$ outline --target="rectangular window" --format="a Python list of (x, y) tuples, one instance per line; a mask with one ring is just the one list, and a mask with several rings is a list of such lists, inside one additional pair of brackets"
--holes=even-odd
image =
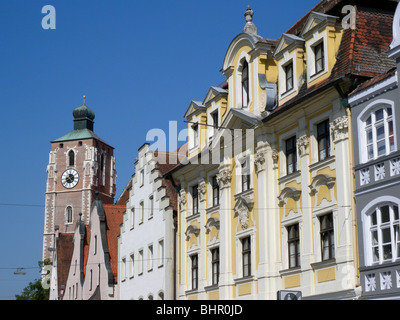
[(144, 169), (140, 171), (140, 187), (144, 185)]
[(299, 230), (299, 224), (295, 224), (288, 227), (287, 226), (288, 240), (288, 252), (289, 264), (289, 268), (293, 268), (301, 266), (300, 265), (300, 251)]
[(72, 223), (73, 221), (73, 213), (72, 208), (73, 207), (69, 206), (67, 208), (67, 223)]
[(329, 120), (325, 120), (317, 125), (317, 133), (318, 151), (319, 161), (321, 161), (329, 157), (330, 155), (330, 137), (329, 124)]
[(241, 170), (242, 188), (242, 192), (246, 191), (250, 189), (250, 176), (249, 161), (247, 160), (241, 164)]
[(130, 278), (133, 277), (134, 273), (134, 254), (131, 254), (130, 256), (129, 271), (129, 276)]
[(158, 243), (158, 265), (159, 267), (163, 266), (164, 260), (164, 240), (160, 240)]
[(213, 202), (213, 206), (215, 206), (219, 205), (219, 187), (218, 183), (217, 178), (218, 177), (214, 176), (212, 178), (212, 190)]
[(241, 240), (242, 248), (242, 267), (243, 277), (250, 276), (251, 274), (251, 250), (250, 237), (246, 237)]
[(215, 135), (218, 129), (218, 111), (215, 112), (211, 114), (211, 115), (213, 123), (213, 136)]
[(369, 117), (364, 121), (365, 129), (365, 135), (366, 149), (368, 160), (370, 160), (387, 154), (396, 150), (395, 143), (394, 144), (395, 137), (394, 133), (393, 120), (392, 108), (389, 106), (383, 106), (377, 110), (371, 113)]
[(153, 196), (150, 196), (149, 201), (149, 218), (152, 218), (153, 217), (154, 209), (154, 200)]
[(97, 251), (97, 235), (95, 235), (94, 238), (94, 255), (96, 255)]
[(393, 262), (400, 258), (400, 245), (399, 222), (399, 210), (397, 205), (391, 204), (386, 204), (377, 207), (375, 211), (370, 216), (371, 247), (372, 251), (372, 263), (381, 263), (389, 261)]
[(125, 280), (126, 270), (126, 259), (124, 258), (122, 258), (121, 269), (121, 280), (123, 281)]
[(191, 256), (191, 266), (192, 290), (194, 290), (198, 288), (198, 256), (197, 254)]
[(323, 71), (325, 69), (324, 66), (324, 58), (325, 60), (324, 53), (324, 45), (322, 41), (321, 43), (317, 45), (314, 47), (315, 63), (315, 72), (316, 74)]
[(151, 271), (153, 268), (153, 245), (149, 245), (148, 248), (148, 261), (147, 265), (148, 267), (148, 271)]
[(297, 171), (297, 159), (296, 140), (296, 136), (293, 137), (285, 141), (286, 147), (286, 164), (287, 174), (289, 174), (293, 173)]
[(245, 108), (248, 106), (249, 100), (249, 76), (248, 63), (245, 61), (244, 60), (242, 71), (242, 107)]
[(286, 88), (286, 92), (292, 90), (293, 88), (293, 64), (292, 62), (290, 63), (284, 67), (285, 72)]
[(134, 228), (135, 220), (135, 208), (133, 208), (135, 207), (131, 208), (130, 221), (130, 229), (133, 229)]
[(139, 223), (142, 223), (143, 222), (144, 212), (144, 203), (142, 200), (139, 205)]
[(193, 211), (193, 215), (198, 213), (198, 207), (199, 203), (198, 194), (198, 185), (196, 185), (192, 187), (192, 203), (193, 201), (192, 207)]
[(140, 250), (139, 253), (138, 269), (138, 273), (139, 275), (143, 274), (143, 250)]
[(335, 258), (334, 238), (333, 217), (332, 213), (320, 217), (320, 231), (321, 241), (322, 259), (323, 261)]
[(196, 124), (192, 126), (193, 134), (193, 147), (197, 147), (199, 142), (198, 139), (199, 141), (199, 129), (198, 124)]
[(218, 285), (219, 281), (219, 248), (218, 248), (211, 250), (212, 260), (212, 284), (214, 285)]

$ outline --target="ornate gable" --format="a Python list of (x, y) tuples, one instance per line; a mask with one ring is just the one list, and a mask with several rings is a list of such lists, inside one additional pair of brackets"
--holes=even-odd
[(227, 96), (228, 92), (226, 90), (219, 87), (212, 86), (207, 93), (202, 105), (205, 106), (210, 103), (213, 99), (223, 96)]
[(291, 51), (295, 48), (299, 46), (303, 46), (304, 44), (304, 39), (294, 35), (284, 33), (279, 40), (278, 44), (275, 50), (274, 55), (277, 59), (278, 60), (280, 60), (285, 52), (287, 51)]
[(339, 17), (324, 14), (316, 12), (311, 12), (303, 29), (299, 35), (303, 38), (307, 38), (318, 29), (320, 29), (328, 25), (335, 25)]
[(206, 108), (201, 101), (191, 101), (191, 102), (184, 116), (184, 118), (188, 120), (193, 114), (200, 111), (201, 112), (205, 112), (206, 110)]

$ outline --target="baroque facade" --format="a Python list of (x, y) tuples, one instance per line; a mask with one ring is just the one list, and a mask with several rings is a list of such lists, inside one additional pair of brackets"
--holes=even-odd
[[(188, 142), (175, 152), (153, 151), (147, 142), (139, 148), (134, 172), (118, 201), (114, 204), (116, 172), (113, 149), (93, 133), (94, 113), (85, 104), (74, 110), (74, 131), (52, 142), (48, 170), (43, 257), (52, 259), (51, 299), (218, 300), (247, 299), (261, 300), (292, 299), (335, 300), (366, 299), (396, 299), (400, 297), (399, 230), (400, 124), (398, 120), (399, 83), (397, 66), (400, 62), (400, 8), (395, 1), (329, 0), (320, 2), (275, 41), (259, 35), (253, 20), (254, 13), (249, 6), (246, 11), (244, 28), (230, 43), (223, 58), (221, 71), (226, 79), (222, 84), (210, 87), (204, 99), (191, 101), (184, 115), (188, 125)], [(345, 24), (342, 8), (350, 8), (349, 23)]]
[(355, 184), (355, 197), (357, 206), (357, 216), (360, 264), (360, 281), (363, 289), (361, 299), (400, 299), (400, 244), (399, 221), (400, 192), (400, 145), (398, 139), (400, 135), (399, 108), (400, 91), (398, 86), (399, 80), (398, 75), (400, 40), (400, 6), (398, 6), (394, 19), (393, 28), (393, 38), (388, 55), (396, 62), (396, 66), (383, 75), (375, 77), (358, 87), (349, 97), (352, 114), (352, 124), (354, 140)]
[[(351, 131), (352, 117), (347, 97), (355, 88), (369, 78), (383, 74), (394, 65), (393, 60), (387, 57), (394, 6), (392, 1), (384, 1), (366, 8), (360, 1), (351, 2), (353, 25), (347, 27), (342, 24), (342, 7), (351, 4), (347, 1), (322, 1), (296, 23), (276, 41), (259, 36), (253, 20), (253, 12), (249, 7), (245, 13), (246, 24), (242, 32), (233, 39), (226, 52), (221, 70), (227, 81), (219, 86), (211, 86), (203, 101), (192, 101), (185, 114), (188, 125), (188, 163), (182, 164), (169, 173), (180, 187), (178, 215), (177, 290), (179, 299), (282, 299), (286, 293), (305, 299), (356, 299), (360, 297), (357, 221), (354, 197), (355, 185), (353, 175), (353, 147)], [(377, 24), (380, 28), (377, 36), (372, 38)]]

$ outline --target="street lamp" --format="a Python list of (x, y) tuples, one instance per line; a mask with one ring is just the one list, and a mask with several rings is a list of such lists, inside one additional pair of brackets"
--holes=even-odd
[(15, 275), (24, 275), (27, 273), (23, 271), (22, 272), (23, 268), (17, 268), (17, 271), (14, 272)]

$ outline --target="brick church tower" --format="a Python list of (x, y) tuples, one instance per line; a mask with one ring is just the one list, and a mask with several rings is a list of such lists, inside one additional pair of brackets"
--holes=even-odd
[(51, 148), (47, 170), (48, 175), (45, 199), (45, 210), (43, 244), (43, 260), (52, 256), (49, 249), (54, 247), (56, 229), (64, 233), (73, 233), (76, 223), (79, 219), (79, 214), (82, 213), (82, 220), (88, 224), (91, 205), (96, 196), (94, 192), (98, 191), (98, 198), (106, 204), (113, 204), (116, 188), (116, 182), (115, 159), (113, 154), (114, 148), (109, 145), (101, 139), (93, 132), (95, 113), (85, 105), (85, 96), (83, 105), (73, 110), (74, 128), (71, 132), (51, 142)]

